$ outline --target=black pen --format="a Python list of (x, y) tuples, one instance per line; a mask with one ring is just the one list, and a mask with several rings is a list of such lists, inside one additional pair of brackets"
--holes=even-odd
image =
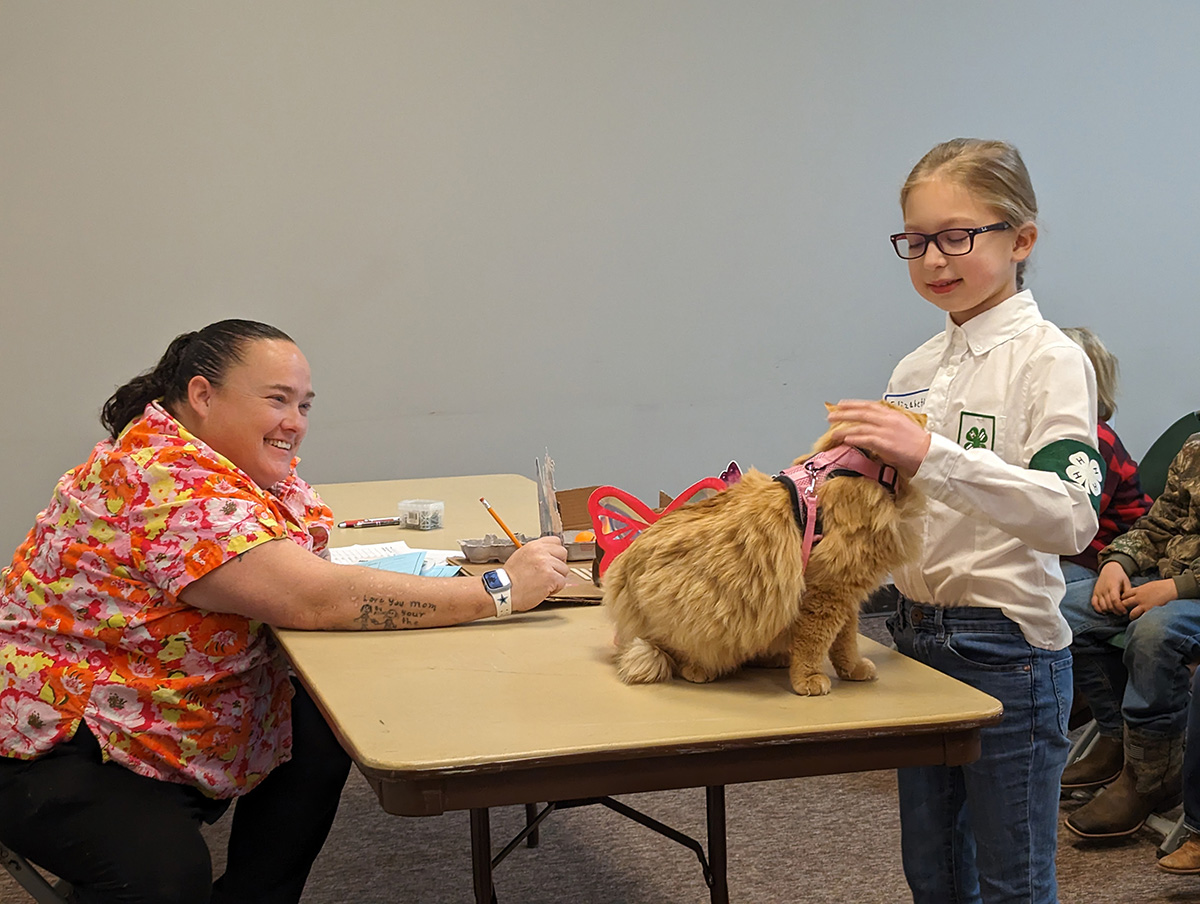
[(359, 519), (343, 521), (338, 523), (336, 527), (343, 528), (362, 528), (384, 526), (393, 526), (405, 524), (408, 518), (404, 517), (383, 517), (385, 518), (363, 519)]

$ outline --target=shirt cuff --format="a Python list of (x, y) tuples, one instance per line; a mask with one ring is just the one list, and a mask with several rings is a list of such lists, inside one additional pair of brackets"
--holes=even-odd
[(1132, 557), (1120, 552), (1114, 552), (1106, 555), (1102, 553), (1099, 558), (1100, 567), (1102, 568), (1110, 562), (1117, 562), (1122, 568), (1128, 577), (1132, 578), (1138, 574), (1138, 568), (1136, 562)]
[(1200, 586), (1194, 573), (1189, 570), (1181, 573), (1173, 578), (1178, 599), (1193, 599), (1200, 598)]

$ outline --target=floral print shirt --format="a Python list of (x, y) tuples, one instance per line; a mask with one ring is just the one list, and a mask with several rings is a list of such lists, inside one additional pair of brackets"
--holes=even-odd
[(290, 687), (286, 663), (264, 624), (239, 615), (203, 611), (179, 601), (179, 594), (190, 583), (258, 544), (284, 538), (320, 555), (333, 524), (331, 511), (296, 473), (264, 491), (230, 461), (192, 435), (156, 402), (115, 440), (98, 443), (88, 461), (63, 475), (51, 500), (0, 579), (0, 755), (31, 760), (73, 736), (82, 718), (99, 741), (104, 757), (154, 779), (196, 785), (215, 798), (242, 795), (291, 754)]

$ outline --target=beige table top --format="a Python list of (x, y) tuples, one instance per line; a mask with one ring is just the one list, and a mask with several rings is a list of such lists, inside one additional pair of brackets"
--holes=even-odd
[[(390, 812), (420, 815), (450, 809), (930, 763), (964, 763), (978, 755), (978, 728), (1001, 717), (999, 701), (860, 636), (860, 645), (879, 668), (876, 682), (835, 682), (831, 694), (817, 698), (798, 697), (790, 691), (786, 670), (751, 669), (707, 686), (677, 680), (650, 686), (624, 686), (611, 662), (612, 628), (602, 607), (547, 603), (535, 610), (501, 621), (489, 620), (443, 629), (385, 632), (277, 632), (295, 668)], [(536, 530), (536, 494), (531, 480), (504, 475), (427, 482), (420, 491), (445, 501), (448, 526), (468, 499), (490, 521), (477, 496), (484, 495), (498, 508), (505, 503), (519, 519), (524, 492), (533, 493), (533, 523), (519, 522), (513, 529)], [(380, 506), (334, 512), (339, 518), (378, 515), (398, 489), (410, 498), (418, 480), (379, 483)], [(332, 505), (353, 503), (362, 485), (318, 487)], [(413, 546), (416, 531), (395, 531)]]

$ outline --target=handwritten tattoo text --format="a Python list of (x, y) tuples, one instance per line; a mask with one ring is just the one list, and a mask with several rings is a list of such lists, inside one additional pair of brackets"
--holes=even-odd
[(398, 600), (393, 598), (368, 595), (364, 597), (358, 616), (354, 620), (360, 630), (381, 629), (412, 628), (422, 627), (424, 618), (438, 609), (436, 603), (413, 600)]

